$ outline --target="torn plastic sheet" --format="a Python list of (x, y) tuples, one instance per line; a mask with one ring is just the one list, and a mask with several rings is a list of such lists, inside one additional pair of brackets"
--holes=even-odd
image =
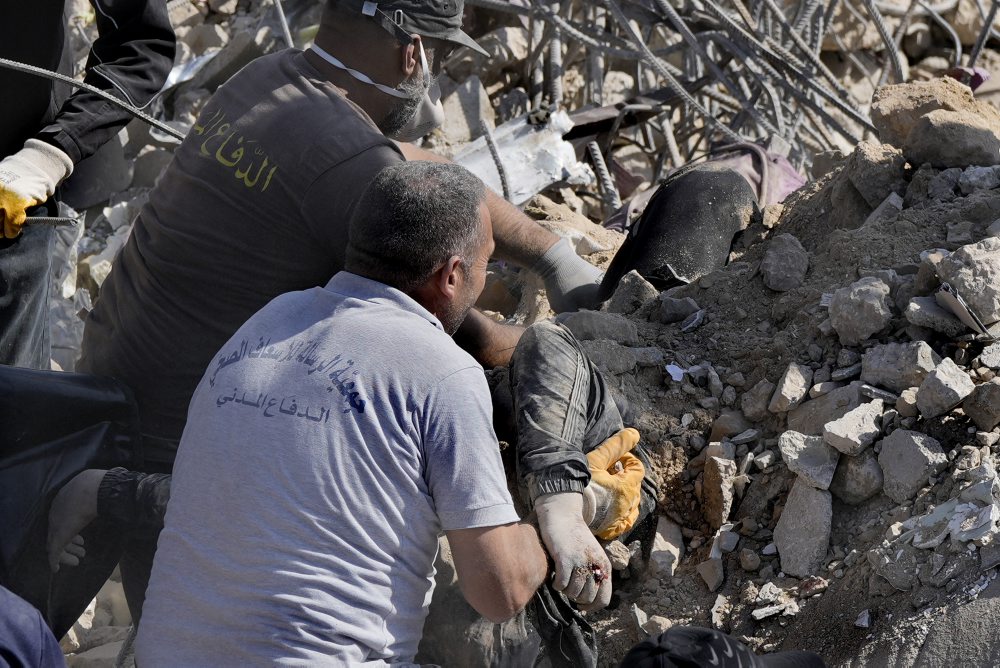
[[(513, 119), (495, 129), (492, 134), (507, 177), (512, 203), (522, 205), (539, 192), (555, 183), (566, 182), (575, 185), (591, 184), (595, 178), (589, 166), (577, 160), (573, 146), (561, 137), (574, 126), (567, 113), (561, 110), (552, 114), (544, 125), (529, 124), (527, 115)], [(491, 155), (485, 138), (480, 137), (457, 152), (453, 157), (454, 161), (470, 170), (496, 192), (503, 192), (498, 169)]]

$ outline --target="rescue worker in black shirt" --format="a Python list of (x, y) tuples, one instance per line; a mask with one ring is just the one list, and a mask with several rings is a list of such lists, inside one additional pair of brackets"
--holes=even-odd
[[(67, 84), (0, 66), (0, 183), (0, 364), (47, 369), (50, 363), (48, 312), (49, 275), (54, 229), (49, 225), (24, 224), (26, 216), (56, 216), (57, 210), (52, 199), (61, 183), (73, 172), (74, 165), (94, 153), (131, 119), (129, 113), (87, 90), (74, 90)], [(140, 108), (147, 105), (163, 85), (172, 66), (176, 43), (165, 0), (91, 0), (99, 35), (89, 54), (84, 81)], [(74, 57), (69, 46), (65, 0), (0, 0), (0, 57), (71, 75)]]

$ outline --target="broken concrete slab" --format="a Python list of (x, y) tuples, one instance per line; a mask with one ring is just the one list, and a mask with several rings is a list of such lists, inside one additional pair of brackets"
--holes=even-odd
[(879, 421), (883, 411), (883, 401), (876, 399), (870, 402), (865, 403), (849, 411), (839, 418), (824, 425), (823, 432), (823, 438), (827, 444), (846, 455), (856, 456), (873, 444), (880, 434), (880, 426)]
[(595, 340), (591, 341), (580, 341), (581, 345), (593, 363), (605, 372), (615, 375), (629, 372), (635, 369), (637, 364), (637, 358), (632, 349), (610, 340)]
[(912, 164), (928, 163), (939, 168), (973, 165), (991, 166), (1000, 163), (1000, 121), (994, 116), (988, 118), (970, 111), (952, 111), (938, 109), (923, 116), (917, 120), (902, 147), (906, 159)]
[(912, 298), (903, 313), (908, 322), (919, 327), (924, 327), (951, 337), (957, 337), (969, 331), (966, 326), (950, 312), (941, 307), (934, 296)]
[(639, 312), (647, 305), (655, 299), (659, 293), (657, 289), (636, 271), (632, 270), (621, 278), (612, 296), (608, 301), (606, 308), (608, 312), (629, 315)]
[(774, 532), (774, 542), (780, 557), (782, 572), (797, 577), (805, 577), (813, 574), (820, 569), (827, 553), (832, 525), (832, 497), (830, 492), (813, 487), (799, 477), (791, 489)]
[(902, 429), (898, 429), (882, 440), (878, 461), (884, 476), (884, 492), (897, 503), (903, 503), (911, 499), (923, 487), (928, 484), (928, 478), (944, 469), (948, 462), (947, 458), (937, 440), (920, 432)]
[(835, 291), (830, 303), (829, 310), (831, 323), (838, 335), (841, 343), (845, 345), (856, 345), (884, 329), (889, 323), (892, 317), (890, 294), (890, 287), (879, 278), (865, 277), (848, 286)]
[(940, 363), (940, 358), (927, 343), (921, 341), (909, 343), (891, 343), (872, 347), (862, 356), (862, 371), (861, 378), (864, 382), (899, 393), (911, 387), (918, 387), (930, 372)]
[(763, 379), (742, 395), (740, 401), (741, 409), (744, 415), (748, 420), (755, 421), (763, 420), (767, 415), (767, 408), (774, 391), (775, 385), (765, 379)]
[(829, 489), (833, 495), (848, 505), (857, 505), (878, 494), (883, 488), (883, 473), (873, 449), (867, 449), (856, 456), (842, 456), (838, 463), (837, 470), (831, 483)]
[(925, 379), (918, 389), (916, 399), (918, 409), (924, 418), (934, 418), (949, 411), (960, 403), (971, 393), (975, 386), (970, 377), (949, 358), (945, 358)]
[(588, 340), (611, 340), (627, 346), (633, 346), (639, 343), (638, 329), (634, 323), (620, 314), (581, 310), (556, 319), (573, 333), (575, 337), (581, 341)]
[(786, 431), (779, 436), (778, 444), (782, 457), (789, 469), (811, 485), (819, 489), (828, 489), (836, 471), (840, 453), (829, 445), (819, 436), (809, 436), (793, 431)]
[(650, 563), (655, 565), (657, 576), (673, 576), (680, 561), (684, 554), (684, 545), (681, 527), (667, 517), (661, 515), (658, 519), (652, 548), (650, 554)]
[(768, 411), (775, 413), (781, 413), (786, 412), (799, 405), (806, 396), (811, 385), (813, 373), (811, 368), (792, 362), (786, 369), (779, 381), (768, 405)]

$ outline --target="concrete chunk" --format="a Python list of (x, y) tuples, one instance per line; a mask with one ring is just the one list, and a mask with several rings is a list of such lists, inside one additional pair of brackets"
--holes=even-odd
[(950, 359), (946, 358), (932, 371), (918, 388), (916, 400), (919, 411), (924, 418), (931, 418), (944, 414), (956, 406), (972, 392), (975, 386), (969, 376)]
[(836, 472), (829, 488), (831, 493), (840, 500), (850, 505), (857, 505), (879, 493), (882, 489), (884, 480), (882, 470), (876, 455), (872, 449), (867, 449), (857, 456), (844, 456), (840, 458)]
[(778, 444), (782, 457), (789, 469), (794, 472), (811, 485), (819, 489), (828, 489), (835, 473), (840, 453), (825, 443), (822, 437), (816, 436), (809, 436), (793, 431), (786, 431), (779, 437)]
[(909, 500), (923, 487), (928, 484), (928, 478), (946, 468), (948, 461), (938, 441), (922, 433), (908, 430), (898, 429), (881, 441), (881, 450), (877, 461), (883, 470), (885, 494), (898, 503), (903, 503)]
[(779, 381), (767, 409), (773, 413), (779, 413), (786, 412), (799, 405), (808, 393), (812, 380), (813, 372), (810, 368), (793, 362), (789, 365)]
[(837, 419), (858, 406), (861, 402), (860, 388), (862, 384), (859, 380), (834, 390), (818, 398), (803, 403), (788, 413), (787, 425), (789, 429), (808, 435), (821, 435), (825, 424)]
[(797, 238), (790, 234), (785, 233), (777, 235), (771, 239), (760, 266), (760, 271), (764, 284), (770, 289), (781, 292), (791, 290), (800, 286), (804, 280), (809, 264), (808, 254)]
[(881, 279), (873, 277), (865, 277), (847, 287), (839, 289), (835, 292), (829, 306), (831, 323), (838, 335), (841, 343), (845, 345), (856, 345), (882, 330), (889, 324), (892, 314), (889, 296), (890, 288)]
[(930, 372), (940, 363), (940, 357), (923, 341), (909, 343), (893, 343), (874, 346), (862, 356), (862, 373), (861, 378), (864, 382), (900, 393), (907, 388), (919, 386)]
[(733, 499), (733, 483), (737, 473), (737, 466), (733, 460), (711, 456), (706, 459), (703, 480), (703, 505), (705, 518), (713, 529), (717, 529), (725, 523), (731, 511)]
[(765, 379), (763, 379), (742, 395), (741, 400), (741, 409), (744, 415), (748, 420), (755, 421), (763, 420), (767, 415), (768, 403), (776, 386)]
[(657, 523), (656, 532), (650, 554), (650, 561), (656, 565), (656, 571), (657, 575), (673, 576), (678, 565), (684, 554), (684, 547), (683, 538), (680, 526), (665, 516), (659, 516)]
[(876, 399), (868, 403), (862, 404), (839, 418), (824, 425), (823, 436), (826, 443), (844, 454), (853, 456), (857, 455), (874, 443), (880, 433), (879, 421), (883, 411), (883, 401)]
[(805, 577), (818, 571), (827, 553), (832, 525), (832, 497), (829, 492), (812, 487), (800, 477), (795, 482), (787, 498), (783, 511), (774, 531), (774, 543), (780, 556), (781, 568), (786, 574), (796, 577)]
[(995, 378), (990, 381), (977, 386), (964, 401), (963, 406), (964, 411), (980, 430), (986, 432), (990, 431), (1000, 423), (1000, 378)]

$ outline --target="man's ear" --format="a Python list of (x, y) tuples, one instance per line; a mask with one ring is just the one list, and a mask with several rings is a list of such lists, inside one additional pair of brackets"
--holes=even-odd
[(438, 272), (437, 277), (437, 287), (442, 296), (446, 297), (449, 301), (454, 299), (457, 294), (461, 277), (462, 267), (462, 259), (458, 256), (451, 256), (444, 264)]
[(421, 37), (416, 34), (412, 34), (413, 41), (401, 49), (402, 65), (402, 70), (404, 74), (404, 79), (410, 78), (419, 66), (419, 57), (421, 42)]

